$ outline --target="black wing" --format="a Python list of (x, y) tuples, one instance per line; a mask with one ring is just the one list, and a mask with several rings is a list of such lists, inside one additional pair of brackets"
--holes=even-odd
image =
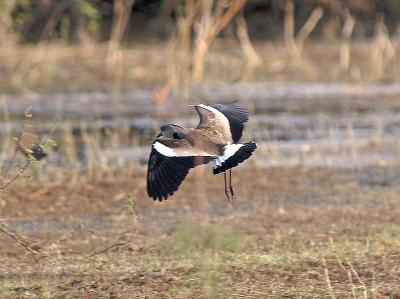
[(237, 101), (221, 104), (213, 104), (208, 106), (215, 108), (225, 115), (229, 122), (230, 128), (231, 133), (233, 142), (236, 143), (240, 140), (244, 127), (244, 123), (248, 122), (249, 116), (249, 112), (245, 108), (241, 106), (236, 104)]
[(225, 172), (241, 163), (250, 157), (257, 147), (257, 144), (251, 141), (250, 142), (243, 144), (243, 145), (238, 151), (219, 166), (214, 168), (213, 170), (213, 174), (218, 174), (222, 172)]
[(187, 175), (190, 169), (198, 165), (205, 164), (214, 159), (211, 157), (168, 157), (161, 154), (152, 146), (148, 165), (147, 180), (147, 194), (154, 199), (160, 201), (165, 200), (177, 190)]

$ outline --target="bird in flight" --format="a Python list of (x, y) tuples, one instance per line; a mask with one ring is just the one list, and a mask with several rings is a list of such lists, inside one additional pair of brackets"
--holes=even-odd
[(244, 123), (248, 122), (249, 112), (235, 102), (208, 105), (204, 104), (193, 105), (200, 117), (200, 122), (196, 128), (186, 128), (171, 124), (160, 127), (161, 131), (153, 142), (148, 164), (147, 181), (147, 192), (150, 197), (161, 202), (177, 191), (190, 169), (203, 164), (212, 163), (213, 174), (224, 173), (225, 193), (230, 204), (234, 197), (232, 185), (232, 168), (250, 157), (257, 147), (256, 143), (251, 141), (246, 143), (238, 143), (244, 128)]

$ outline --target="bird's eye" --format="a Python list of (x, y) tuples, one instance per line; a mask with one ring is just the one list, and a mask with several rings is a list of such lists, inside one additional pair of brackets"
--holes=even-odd
[(179, 134), (175, 132), (174, 134), (173, 132), (173, 138), (176, 139), (181, 139), (179, 135), (177, 135)]

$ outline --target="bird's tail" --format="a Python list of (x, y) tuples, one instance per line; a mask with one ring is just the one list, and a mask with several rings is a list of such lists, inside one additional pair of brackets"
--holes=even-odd
[(244, 161), (250, 157), (257, 147), (255, 142), (250, 141), (246, 143), (240, 144), (231, 144), (226, 146), (223, 155), (219, 157), (212, 161), (213, 163), (213, 173), (218, 174), (226, 171), (236, 166)]

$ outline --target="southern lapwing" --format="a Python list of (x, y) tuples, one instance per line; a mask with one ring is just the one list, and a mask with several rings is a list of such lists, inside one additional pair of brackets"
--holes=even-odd
[[(161, 131), (153, 142), (148, 164), (147, 181), (147, 190), (149, 197), (160, 201), (165, 200), (177, 190), (191, 168), (212, 162), (214, 174), (224, 173), (225, 193), (230, 204), (234, 197), (234, 193), (231, 182), (232, 174), (231, 169), (250, 157), (257, 146), (255, 142), (237, 143), (242, 135), (244, 125), (248, 120), (249, 112), (235, 102), (209, 105), (203, 104), (193, 105), (201, 118), (197, 128), (185, 128), (172, 124), (161, 126)], [(227, 170), (229, 175), (227, 184)]]

